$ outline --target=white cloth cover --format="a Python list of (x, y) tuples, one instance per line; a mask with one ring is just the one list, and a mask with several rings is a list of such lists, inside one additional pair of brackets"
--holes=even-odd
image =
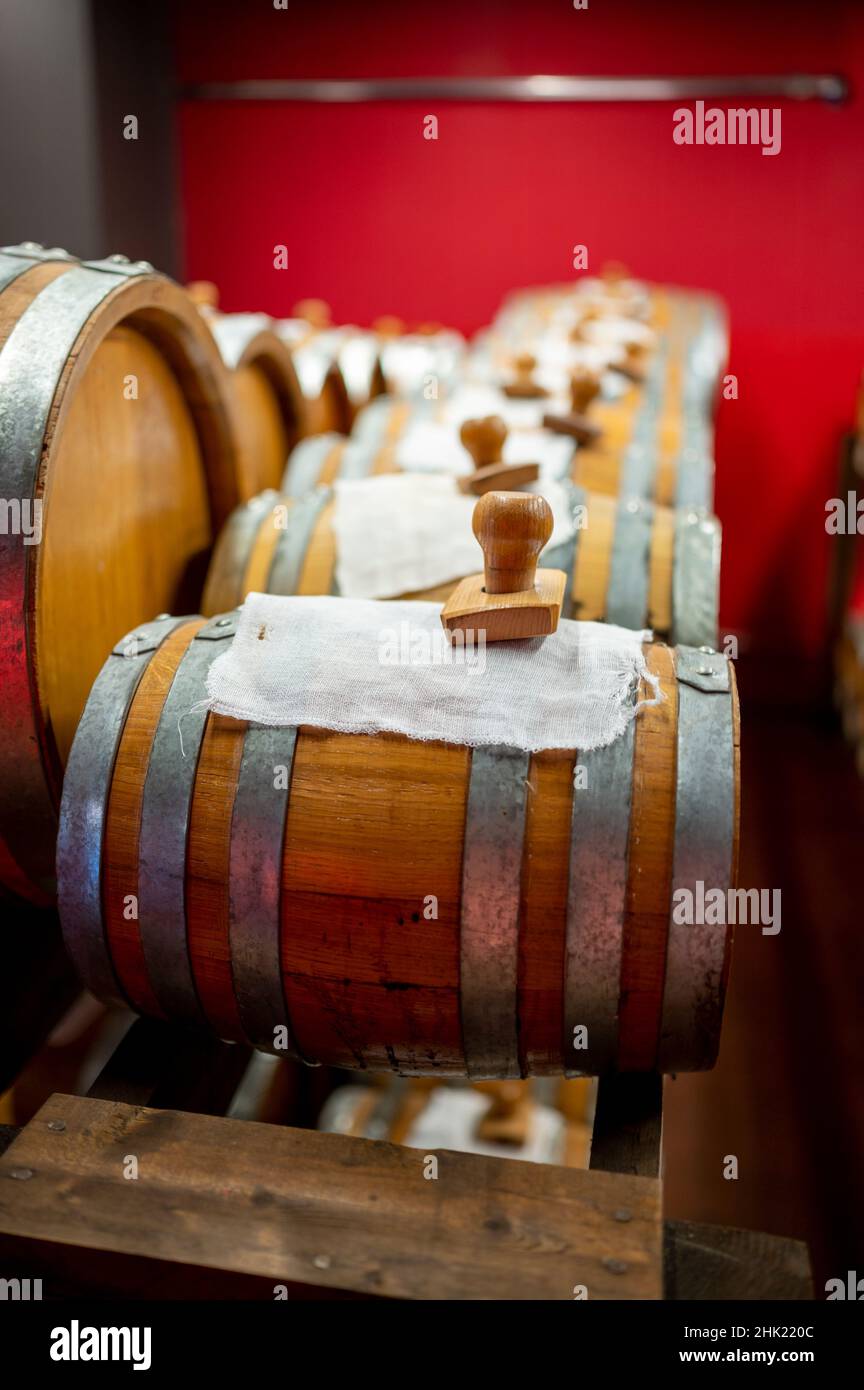
[[(352, 598), (390, 598), (431, 588), (481, 570), (482, 553), (471, 526), (477, 497), (461, 494), (455, 479), (443, 474), (403, 474), (379, 476), (335, 483), (335, 504), (332, 523), (336, 540), (336, 576), (339, 592)], [(564, 544), (573, 534), (574, 526), (565, 491), (560, 483), (546, 482), (541, 489), (553, 512), (553, 532), (549, 546)], [(541, 490), (535, 485), (529, 491)]]
[(559, 748), (587, 750), (607, 745), (621, 735), (641, 704), (633, 703), (637, 682), (642, 678), (658, 689), (646, 669), (641, 644), (650, 635), (606, 625), (562, 620), (556, 632), (545, 639), (451, 646), (440, 620), (440, 606), (432, 603), (381, 602), (327, 597), (283, 597), (253, 593), (246, 597), (232, 644), (209, 668), (207, 706), (221, 714), (269, 726), (309, 725), (346, 733), (392, 733), (471, 746), (504, 745), (530, 751)]
[[(395, 463), (404, 472), (434, 472), (460, 476), (473, 472), (475, 464), (459, 439), (459, 426), (455, 423), (414, 420), (396, 442)], [(539, 429), (522, 429), (509, 433), (503, 447), (503, 461), (507, 463), (539, 462), (541, 479), (561, 479), (570, 471), (575, 446), (572, 438)]]

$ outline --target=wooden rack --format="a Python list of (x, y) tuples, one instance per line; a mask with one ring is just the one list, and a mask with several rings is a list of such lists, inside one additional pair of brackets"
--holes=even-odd
[[(583, 1170), (444, 1151), (425, 1152), (388, 1143), (225, 1117), (253, 1053), (170, 1024), (142, 1018), (134, 1022), (85, 1096), (53, 1094), (26, 1126), (0, 1128), (0, 1277), (42, 1278), (45, 1297), (515, 1299), (563, 1300), (588, 1299), (804, 1299), (812, 1297), (806, 1246), (796, 1240), (663, 1219), (660, 1168), (663, 1080), (657, 1075), (619, 1076), (600, 1081), (589, 1169)], [(299, 1068), (295, 1083), (314, 1085), (315, 1071)]]

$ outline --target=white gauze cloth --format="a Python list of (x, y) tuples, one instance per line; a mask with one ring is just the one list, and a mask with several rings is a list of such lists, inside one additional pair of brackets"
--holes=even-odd
[[(416, 420), (411, 422), (396, 443), (395, 465), (404, 472), (432, 472), (461, 476), (474, 471), (473, 460), (459, 439), (459, 427), (457, 423)], [(505, 439), (502, 455), (505, 464), (535, 462), (539, 464), (541, 479), (566, 477), (570, 470), (575, 446), (572, 438), (548, 432), (541, 428), (513, 430)]]
[[(336, 541), (336, 579), (340, 593), (353, 598), (389, 598), (434, 587), (479, 571), (483, 566), (482, 553), (471, 526), (477, 497), (461, 493), (455, 480), (447, 475), (403, 473), (336, 482), (332, 525)], [(574, 525), (565, 490), (560, 483), (545, 482), (541, 489), (553, 512), (553, 531), (549, 546), (564, 544), (573, 535)], [(538, 483), (529, 490), (540, 490)]]
[(607, 625), (563, 620), (548, 638), (452, 648), (441, 624), (439, 604), (339, 599), (331, 597), (286, 597), (253, 593), (246, 598), (231, 647), (214, 661), (208, 676), (208, 707), (218, 713), (268, 726), (310, 725), (343, 733), (399, 733), (418, 740), (437, 740), (473, 746), (502, 744), (528, 751), (559, 748), (587, 750), (613, 743), (646, 701), (635, 702), (638, 681), (651, 685), (657, 701), (657, 681), (646, 670), (641, 644), (650, 635)]

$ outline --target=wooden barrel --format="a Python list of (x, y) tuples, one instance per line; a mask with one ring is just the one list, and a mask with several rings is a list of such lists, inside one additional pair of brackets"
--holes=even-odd
[[(27, 245), (0, 250), (0, 488), (7, 514), (0, 538), (0, 590), (2, 594), (0, 713), (5, 731), (0, 750), (0, 882), (41, 902), (53, 892), (56, 821), (62, 770), (87, 693), (110, 645), (135, 623), (181, 604), (197, 604), (213, 538), (239, 501), (234, 443), (223, 366), (209, 331), (184, 292), (147, 265), (116, 257), (80, 264), (64, 252)], [(40, 543), (19, 524), (40, 519)]]
[(640, 711), (616, 742), (594, 752), (477, 749), (392, 735), (338, 734), (317, 728), (277, 729), (255, 726), (203, 711), (207, 671), (234, 633), (236, 614), (212, 619), (168, 618), (135, 630), (109, 657), (88, 701), (67, 768), (58, 847), (59, 898), (66, 945), (86, 985), (100, 999), (126, 1001), (139, 1012), (204, 1024), (221, 1036), (319, 1063), (381, 1071), (483, 1077), (709, 1067), (716, 1055), (730, 942), (726, 926), (682, 924), (672, 907), (688, 891), (699, 923), (699, 891), (728, 890), (735, 876), (738, 807), (737, 702), (730, 663), (692, 649), (648, 646), (645, 660), (666, 698)]
[[(608, 621), (630, 628), (650, 627), (657, 635), (695, 646), (716, 646), (717, 638), (721, 532), (718, 518), (695, 509), (674, 510), (637, 499), (620, 500), (571, 487), (569, 498), (578, 526), (571, 541), (545, 552), (543, 563), (569, 575), (563, 615), (584, 620)], [(238, 606), (249, 591), (306, 595), (339, 593), (336, 577), (337, 553), (333, 522), (334, 500), (331, 488), (320, 488), (297, 499), (268, 492), (236, 509), (215, 546), (202, 604), (207, 616)], [(403, 597), (444, 600), (462, 576), (454, 576), (451, 582)]]
[[(630, 383), (616, 400), (595, 399), (585, 413), (585, 422), (597, 432), (581, 439), (573, 454), (571, 480), (591, 491), (613, 496), (639, 496), (666, 506), (712, 507), (714, 483), (713, 438), (709, 404), (703, 399), (704, 383), (682, 364), (660, 355), (652, 365), (646, 383)], [(452, 404), (414, 403), (383, 395), (358, 414), (350, 442), (322, 436), (317, 453), (300, 449), (289, 457), (283, 485), (295, 496), (311, 484), (331, 482), (345, 471), (357, 477), (362, 466), (360, 450), (366, 451), (368, 473), (397, 470), (398, 442), (417, 423), (452, 423)], [(537, 425), (542, 424), (543, 404), (537, 406)]]
[(289, 350), (268, 325), (265, 315), (210, 315), (207, 320), (231, 375), (232, 404), (239, 450), (239, 490), (244, 500), (266, 488), (278, 486), (291, 451), (302, 436), (308, 432), (305, 401)]

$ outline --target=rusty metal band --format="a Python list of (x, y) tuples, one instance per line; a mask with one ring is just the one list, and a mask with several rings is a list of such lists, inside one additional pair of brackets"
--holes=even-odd
[(718, 518), (691, 509), (677, 514), (675, 524), (672, 584), (672, 640), (679, 645), (694, 647), (716, 647), (718, 639), (718, 619), (721, 541), (721, 527)]
[[(0, 534), (0, 603), (7, 617), (0, 636), (0, 666), (5, 674), (0, 690), (0, 720), (5, 730), (0, 745), (0, 784), (4, 789), (0, 832), (17, 863), (44, 891), (53, 892), (56, 809), (51, 773), (45, 763), (31, 682), (33, 623), (29, 599), (36, 546), (24, 544), (24, 535)], [(22, 313), (0, 352), (0, 477), (4, 497), (24, 503), (34, 501), (45, 432), (56, 389), (78, 337), (94, 309), (130, 276), (147, 273), (128, 265), (110, 274), (76, 265), (44, 287)]]
[(66, 949), (86, 987), (102, 1001), (127, 1004), (116, 976), (108, 944), (102, 908), (102, 851), (113, 770), (128, 712), (142, 676), (152, 656), (164, 640), (189, 618), (165, 617), (137, 627), (116, 645), (95, 681), (76, 732), (66, 770), (60, 812), (57, 851), (57, 879), (60, 917)]
[(460, 996), (463, 1044), (467, 1076), (478, 1079), (519, 1077), (520, 1073), (518, 1045), (518, 949), (523, 848), (530, 755), (519, 750), (498, 746), (473, 749), (466, 813), (462, 875), (460, 936)]
[[(731, 880), (735, 821), (735, 772), (733, 706), (728, 661), (721, 655), (679, 646), (676, 653), (678, 708), (676, 794), (671, 903), (657, 1068), (663, 1071), (696, 1070), (712, 1065), (722, 1011), (722, 982), (727, 926), (700, 923), (700, 904), (713, 889), (722, 892), (724, 924)], [(689, 921), (676, 921), (676, 915), (690, 917)]]
[(633, 629), (640, 629), (645, 626), (649, 605), (650, 556), (655, 506), (650, 501), (635, 497), (621, 498), (618, 504), (610, 558), (610, 568), (607, 589), (605, 614), (607, 622)]
[(316, 524), (332, 496), (332, 489), (323, 487), (307, 493), (296, 501), (287, 513), (287, 523), (277, 542), (272, 559), (267, 581), (267, 593), (279, 595), (292, 595), (296, 592), (307, 551)]
[(614, 1069), (617, 1057), (620, 983), (628, 879), (630, 823), (635, 742), (635, 719), (631, 719), (623, 735), (606, 747), (577, 754), (571, 826), (569, 877), (566, 916), (563, 1005), (563, 1056), (565, 1075), (598, 1074)]
[(143, 793), (140, 824), (138, 890), (141, 945), (153, 990), (165, 1014), (174, 1020), (207, 1024), (198, 999), (189, 955), (186, 922), (186, 864), (188, 828), (200, 749), (207, 719), (207, 710), (203, 707), (209, 668), (236, 630), (236, 615), (214, 619), (199, 630), (183, 654), (167, 695), (153, 739)]
[[(297, 733), (295, 728), (250, 725), (246, 731), (232, 815), (229, 868), (229, 932), (231, 961), (236, 1000), (244, 1033), (254, 1046), (302, 1061), (287, 1009), (282, 977), (280, 912), (284, 837)], [(287, 1046), (276, 1046), (276, 1028), (283, 1031)]]
[(302, 440), (294, 448), (288, 458), (285, 472), (281, 485), (282, 494), (294, 499), (305, 495), (317, 486), (321, 471), (327, 457), (334, 447), (345, 444), (345, 437), (335, 432), (328, 432)]
[(565, 491), (567, 512), (573, 525), (573, 534), (568, 540), (543, 552), (540, 563), (545, 568), (554, 568), (562, 570), (566, 576), (566, 582), (561, 614), (566, 617), (573, 617), (573, 587), (582, 517), (582, 510), (587, 504), (587, 495), (583, 488), (567, 480), (562, 480), (561, 485)]

